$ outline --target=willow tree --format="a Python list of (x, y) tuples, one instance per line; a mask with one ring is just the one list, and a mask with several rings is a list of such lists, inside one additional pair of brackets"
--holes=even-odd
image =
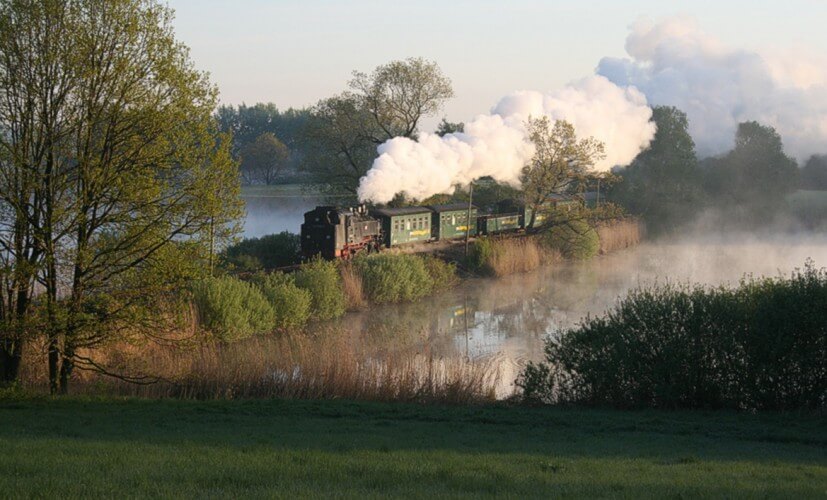
[(529, 162), (523, 169), (521, 177), (526, 206), (531, 209), (532, 215), (526, 226), (532, 229), (538, 211), (551, 195), (570, 193), (575, 187), (585, 183), (590, 170), (596, 162), (605, 157), (604, 144), (594, 138), (578, 139), (573, 125), (563, 120), (558, 120), (552, 125), (547, 117), (529, 118), (527, 125), (528, 135), (535, 148), (535, 153)]
[[(54, 80), (68, 82), (64, 100), (44, 99), (33, 119), (36, 130), (46, 116), (60, 116), (59, 136), (44, 140), (45, 155), (61, 168), (37, 167), (43, 200), (35, 207), (36, 215), (28, 221), (37, 240), (34, 246), (44, 253), (36, 273), (47, 292), (43, 301), (49, 311), (45, 329), (50, 343), (50, 378), (54, 388), (65, 392), (74, 367), (109, 371), (92, 357), (94, 348), (127, 334), (155, 334), (163, 330), (158, 320), (168, 316), (164, 308), (196, 270), (190, 265), (203, 257), (205, 268), (218, 238), (230, 236), (237, 229), (234, 222), (241, 214), (237, 168), (231, 159), (229, 140), (218, 133), (213, 117), (217, 93), (204, 74), (192, 67), (186, 48), (174, 39), (171, 9), (154, 0), (40, 0), (8, 0), (0, 5), (16, 20), (1, 36), (20, 40), (18, 51), (48, 60), (58, 59), (53, 74), (36, 72), (2, 90), (8, 94), (29, 86), (48, 90)], [(47, 30), (32, 38), (35, 26), (61, 24), (63, 30)], [(41, 45), (31, 42), (39, 37), (47, 41)]]

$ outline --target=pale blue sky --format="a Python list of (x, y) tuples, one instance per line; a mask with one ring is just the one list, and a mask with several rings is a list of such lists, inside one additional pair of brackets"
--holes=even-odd
[(500, 96), (517, 89), (549, 90), (591, 74), (602, 56), (624, 56), (624, 42), (630, 24), (642, 15), (657, 20), (678, 14), (694, 16), (704, 30), (731, 46), (757, 50), (803, 47), (821, 54), (827, 53), (827, 0), (686, 1), (644, 0), (590, 1), (410, 1), (404, 2), (303, 0), (168, 0), (177, 13), (175, 24), (178, 38), (192, 48), (192, 57), (200, 69), (209, 71), (221, 91), (222, 103), (272, 101), (281, 108), (306, 106), (344, 89), (353, 69), (367, 71), (389, 60), (420, 56), (436, 61), (453, 82), (456, 96), (441, 114), (457, 122), (487, 111)]

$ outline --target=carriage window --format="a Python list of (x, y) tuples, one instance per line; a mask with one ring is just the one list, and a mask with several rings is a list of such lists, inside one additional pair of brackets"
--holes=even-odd
[(456, 217), (457, 216), (453, 215), (451, 217), (451, 224), (454, 225), (456, 224)]
[(406, 222), (406, 230), (410, 230), (411, 228), (411, 222), (412, 221), (408, 220)]

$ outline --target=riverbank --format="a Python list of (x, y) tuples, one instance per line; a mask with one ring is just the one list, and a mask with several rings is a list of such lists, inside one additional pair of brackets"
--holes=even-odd
[(118, 496), (201, 497), (207, 496), (372, 497), (400, 496), (431, 497), (632, 497), (757, 497), (802, 498), (823, 496), (827, 488), (827, 429), (823, 417), (786, 414), (739, 414), (724, 412), (627, 412), (548, 408), (427, 406), (336, 401), (219, 401), (213, 402), (67, 398), (63, 399), (0, 399), (0, 491), (18, 497), (114, 497)]

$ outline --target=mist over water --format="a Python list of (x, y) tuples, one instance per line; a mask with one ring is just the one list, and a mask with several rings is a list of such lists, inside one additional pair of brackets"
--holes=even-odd
[[(457, 357), (496, 363), (500, 371), (499, 395), (506, 396), (511, 393), (516, 376), (527, 361), (542, 359), (544, 338), (576, 325), (586, 316), (602, 315), (631, 289), (656, 283), (687, 283), (713, 286), (729, 284), (735, 286), (745, 275), (762, 276), (789, 275), (794, 269), (803, 267), (809, 258), (817, 267), (827, 267), (827, 234), (779, 231), (777, 226), (765, 233), (711, 231), (707, 223), (700, 229), (676, 238), (647, 242), (635, 248), (580, 263), (564, 263), (530, 273), (497, 279), (471, 279), (455, 288), (414, 303), (374, 306), (364, 311), (349, 313), (339, 320), (310, 326), (312, 335), (348, 335), (365, 347), (367, 357), (380, 357), (389, 352), (450, 358)], [(309, 197), (247, 198), (247, 216), (243, 236), (254, 237), (285, 231), (298, 232), (304, 213), (323, 201)]]
[(810, 259), (819, 267), (827, 266), (827, 235), (790, 235), (708, 234), (644, 244), (636, 248), (581, 263), (568, 263), (526, 274), (497, 279), (472, 279), (454, 289), (412, 304), (374, 306), (364, 312), (350, 313), (335, 323), (341, 334), (372, 338), (377, 353), (400, 350), (442, 357), (463, 357), (473, 360), (489, 360), (499, 365), (501, 378), (498, 394), (506, 397), (513, 389), (513, 382), (526, 360), (541, 360), (544, 340), (547, 336), (574, 326), (587, 316), (603, 314), (631, 289), (655, 283), (697, 283), (712, 286), (726, 284), (736, 285), (745, 275), (762, 276), (787, 275)]

